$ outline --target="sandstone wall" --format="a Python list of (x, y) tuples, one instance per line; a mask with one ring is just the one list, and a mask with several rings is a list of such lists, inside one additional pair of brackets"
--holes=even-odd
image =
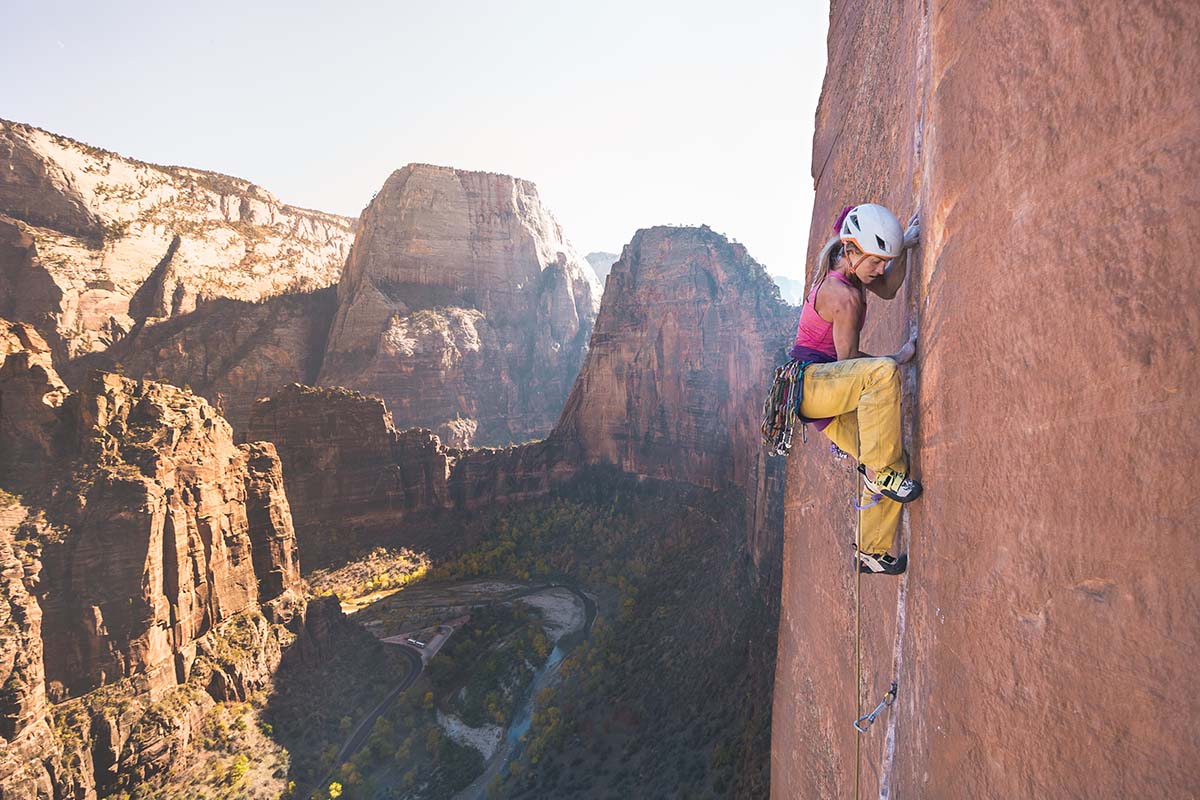
[(778, 288), (745, 248), (706, 228), (658, 227), (639, 231), (611, 269), (587, 360), (577, 379), (553, 438), (573, 443), (586, 463), (612, 463), (627, 472), (714, 488), (739, 486), (750, 494), (752, 549), (758, 562), (771, 546), (767, 510), (770, 486), (782, 487), (781, 464), (767, 463), (760, 442), (761, 407), (775, 364), (785, 362), (796, 322), (795, 311), (780, 299)]
[(173, 756), (188, 746), (213, 700), (242, 699), (266, 684), (286, 645), (306, 624), (292, 524), (279, 459), (270, 443), (234, 444), (229, 425), (204, 401), (175, 387), (95, 372), (69, 397), (48, 362), (48, 348), (28, 326), (0, 321), (0, 451), (0, 625), (5, 633), (0, 650), (0, 797), (94, 797), (124, 781), (169, 768)]
[(244, 441), (253, 403), (295, 382), (312, 383), (317, 379), (324, 344), (336, 305), (335, 287), (328, 287), (317, 292), (288, 294), (253, 303), (222, 298), (201, 304), (195, 311), (149, 326), (139, 326), (106, 351), (75, 360), (63, 376), (74, 386), (93, 368), (116, 370), (129, 377), (161, 381), (187, 388), (207, 399), (232, 426), (237, 440)]
[(407, 545), (449, 548), (456, 542), (416, 540), (419, 533), (411, 527), (398, 534), (405, 522), (450, 510), (472, 510), (547, 494), (553, 481), (574, 473), (574, 462), (559, 443), (539, 442), (503, 449), (462, 449), (445, 447), (434, 433), (424, 429), (397, 430), (384, 401), (351, 390), (307, 387), (295, 383), (274, 396), (257, 402), (249, 426), (250, 438), (268, 440), (278, 449), (288, 497), (306, 553), (328, 553), (325, 540), (332, 534), (401, 536)]
[[(891, 353), (911, 328), (920, 334), (918, 364), (906, 373), (908, 438), (927, 493), (910, 508), (901, 546), (912, 559), (906, 579), (863, 577), (863, 703), (868, 711), (897, 676), (900, 699), (862, 741), (862, 797), (1191, 797), (1200, 792), (1190, 675), (1200, 645), (1193, 572), (1200, 550), (1187, 500), (1200, 426), (1192, 396), (1199, 388), (1200, 272), (1178, 264), (1198, 247), (1200, 93), (1196, 83), (1200, 8), (1188, 3), (934, 4), (866, 2), (832, 4), (827, 73), (812, 151), (817, 193), (809, 251), (811, 260), (842, 204), (883, 201), (903, 216), (919, 204), (924, 216), (923, 242), (903, 295), (889, 304), (873, 298), (864, 349)], [(820, 440), (792, 452), (788, 472), (783, 600), (773, 721), (773, 797), (852, 797), (855, 771), (854, 585), (849, 567), (854, 530), (850, 467), (833, 464)]]
[(53, 347), (59, 367), (74, 356), (104, 349), (127, 334), (135, 323), (189, 312), (204, 298), (224, 297), (253, 302), (288, 291), (311, 291), (335, 283), (353, 238), (353, 219), (288, 206), (248, 181), (193, 169), (150, 165), (26, 125), (0, 120), (0, 317), (32, 323)]
[(50, 518), (71, 531), (60, 540), (48, 543), (43, 554), (45, 590), (41, 598), (48, 628), (56, 632), (46, 651), (47, 680), (61, 684), (58, 696), (75, 695), (119, 679), (145, 673), (153, 689), (186, 681), (194, 641), (222, 620), (273, 598), (299, 581), (291, 521), (278, 460), (269, 444), (235, 446), (229, 426), (206, 402), (169, 385), (132, 381), (113, 374), (93, 373), (68, 404), (76, 422), (78, 462), (73, 479), (61, 487), (59, 497)]
[(338, 291), (338, 310), (329, 336), (319, 382), (368, 392), (385, 399), (400, 428), (429, 427), (450, 445), (502, 444), (544, 436), (553, 425), (584, 355), (599, 301), (599, 288), (590, 267), (575, 253), (529, 182), (507, 176), (410, 164), (391, 175), (362, 216)]

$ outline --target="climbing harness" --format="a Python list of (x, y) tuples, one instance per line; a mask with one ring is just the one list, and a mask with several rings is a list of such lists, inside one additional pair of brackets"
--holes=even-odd
[(773, 383), (764, 403), (761, 430), (764, 442), (768, 446), (770, 455), (786, 455), (791, 447), (796, 423), (800, 422), (802, 443), (807, 441), (807, 426), (799, 414), (803, 392), (803, 372), (814, 361), (793, 360), (776, 368)]
[(876, 707), (868, 714), (862, 716), (857, 719), (854, 724), (855, 729), (861, 734), (866, 733), (868, 728), (874, 723), (878, 715), (887, 707), (891, 706), (895, 701), (897, 693), (897, 682), (893, 681), (888, 691), (884, 696)]

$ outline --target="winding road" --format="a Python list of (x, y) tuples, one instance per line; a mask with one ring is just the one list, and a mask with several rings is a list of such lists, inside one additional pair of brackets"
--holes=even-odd
[[(387, 641), (400, 649), (410, 662), (410, 669), (401, 682), (390, 691), (355, 727), (337, 754), (328, 773), (320, 782), (297, 793), (297, 797), (308, 797), (315, 791), (323, 789), (333, 780), (339, 767), (358, 752), (367, 740), (377, 720), (403, 692), (415, 682), (423, 670), (424, 662), (421, 651), (407, 644)], [(527, 587), (484, 603), (472, 604), (476, 606), (487, 606), (505, 603), (552, 589), (564, 589), (570, 592), (582, 602), (585, 612), (585, 620), (583, 630), (585, 638), (590, 635), (597, 613), (597, 605), (593, 599), (573, 585), (561, 583), (553, 583), (532, 587)], [(462, 797), (477, 787), (486, 787), (488, 781), (503, 767), (509, 754), (506, 746), (490, 761), (484, 774), (458, 796)]]

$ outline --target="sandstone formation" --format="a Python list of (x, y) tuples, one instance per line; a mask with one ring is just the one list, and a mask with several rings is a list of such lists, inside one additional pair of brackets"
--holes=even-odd
[(47, 699), (42, 654), (42, 613), (36, 598), (31, 594), (30, 587), (36, 584), (40, 564), (15, 539), (14, 533), (29, 511), (10, 496), (0, 493), (0, 630), (3, 634), (0, 638), (0, 798), (33, 798), (47, 800), (56, 797), (53, 778), (46, 762), (54, 763), (62, 750), (54, 735)]
[(234, 444), (230, 427), (205, 401), (174, 387), (95, 372), (68, 396), (47, 360), (47, 347), (27, 326), (0, 321), (4, 357), (0, 375), (0, 596), (0, 623), (5, 631), (0, 663), (0, 797), (96, 797), (96, 791), (167, 767), (195, 735), (205, 710), (218, 700), (243, 699), (266, 683), (286, 646), (306, 625), (293, 528), (278, 456), (270, 443)]
[(295, 382), (315, 383), (325, 340), (336, 305), (334, 286), (314, 292), (286, 294), (256, 303), (225, 299), (209, 301), (192, 312), (149, 327), (139, 327), (104, 352), (75, 360), (64, 376), (74, 386), (90, 368), (117, 370), (129, 377), (149, 379), (184, 386), (207, 399), (230, 423), (239, 442), (244, 438), (253, 402)]
[(222, 297), (255, 302), (288, 291), (310, 291), (334, 284), (350, 247), (353, 219), (287, 206), (264, 190), (242, 179), (181, 167), (165, 167), (136, 161), (26, 125), (0, 120), (0, 317), (32, 323), (54, 349), (57, 365), (81, 354), (104, 349), (126, 335), (135, 325), (190, 312), (205, 299)]
[(749, 493), (749, 552), (757, 565), (777, 563), (778, 532), (784, 463), (763, 459), (759, 442), (761, 404), (774, 364), (785, 359), (795, 318), (766, 273), (741, 247), (706, 228), (656, 228), (638, 232), (611, 273), (588, 355), (559, 422), (545, 441), (499, 450), (449, 448), (427, 429), (398, 432), (387, 403), (352, 391), (293, 386), (256, 404), (248, 429), (249, 438), (273, 441), (279, 450), (289, 497), (302, 534), (325, 535), (332, 530), (391, 530), (414, 513), (451, 509), (470, 509), (537, 496), (585, 464), (610, 464), (637, 475), (719, 489), (738, 487)]
[(71, 533), (45, 548), (42, 603), (47, 626), (57, 632), (45, 653), (47, 679), (62, 685), (54, 694), (75, 695), (122, 678), (145, 674), (152, 689), (185, 682), (195, 640), (223, 620), (273, 598), (299, 582), (290, 517), (278, 460), (269, 444), (235, 446), (229, 425), (204, 401), (170, 385), (133, 381), (107, 373), (93, 373), (70, 402), (77, 438), (71, 445), (81, 456), (71, 483), (60, 488), (59, 494), (77, 493), (53, 518)]
[(795, 322), (794, 310), (780, 300), (777, 287), (744, 248), (707, 228), (658, 227), (639, 231), (612, 267), (588, 356), (571, 393), (554, 435), (576, 443), (587, 463), (610, 463), (632, 473), (715, 488), (733, 485), (748, 488), (757, 483), (762, 402), (775, 364), (785, 360)]
[(558, 225), (541, 204), (533, 184), (509, 176), (411, 164), (393, 173), (362, 215), (338, 290), (338, 305), (318, 382), (361, 390), (384, 398), (399, 427), (428, 427), (451, 445), (502, 444), (546, 435), (555, 420), (586, 351), (600, 293), (591, 269), (575, 254)]
[[(319, 538), (334, 530), (370, 535), (382, 532), (395, 533), (397, 525), (412, 517), (448, 510), (475, 510), (496, 503), (511, 502), (548, 493), (553, 481), (573, 473), (573, 463), (561, 449), (547, 441), (503, 449), (460, 449), (444, 447), (437, 436), (426, 429), (397, 430), (383, 401), (351, 390), (307, 387), (295, 384), (257, 403), (248, 428), (251, 438), (271, 441), (279, 452), (289, 499), (306, 552), (324, 552)], [(454, 542), (421, 542), (428, 547), (447, 547)]]
[(924, 236), (903, 294), (890, 304), (871, 299), (864, 348), (891, 353), (912, 329), (919, 333), (917, 366), (906, 371), (908, 439), (926, 494), (909, 508), (899, 548), (911, 556), (906, 579), (863, 577), (863, 682), (855, 685), (851, 483), (849, 469), (831, 462), (821, 439), (791, 452), (787, 487), (783, 601), (773, 720), (772, 797), (851, 797), (854, 790), (856, 687), (866, 713), (897, 678), (899, 699), (861, 741), (862, 797), (1194, 797), (1200, 793), (1194, 720), (1200, 707), (1190, 683), (1200, 645), (1194, 571), (1200, 552), (1190, 499), (1200, 425), (1194, 398), (1200, 387), (1200, 272), (1176, 266), (1200, 245), (1195, 223), (1200, 175), (1198, 139), (1200, 8), (1190, 3), (941, 4), (868, 2), (833, 4), (826, 78), (812, 151), (817, 191), (809, 248), (812, 259), (844, 203), (885, 202), (902, 216), (921, 207)]

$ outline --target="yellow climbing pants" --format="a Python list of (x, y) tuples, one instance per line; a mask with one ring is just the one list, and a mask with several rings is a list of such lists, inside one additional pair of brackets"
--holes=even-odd
[[(823, 364), (813, 364), (805, 369), (801, 410), (802, 416), (812, 419), (833, 418), (823, 432), (842, 450), (876, 472), (886, 467), (905, 473), (906, 466), (901, 437), (901, 392), (899, 368), (892, 358), (859, 358)], [(879, 554), (891, 549), (903, 505), (885, 497), (861, 512), (861, 551)], [(864, 488), (858, 505), (873, 503), (873, 497)]]

